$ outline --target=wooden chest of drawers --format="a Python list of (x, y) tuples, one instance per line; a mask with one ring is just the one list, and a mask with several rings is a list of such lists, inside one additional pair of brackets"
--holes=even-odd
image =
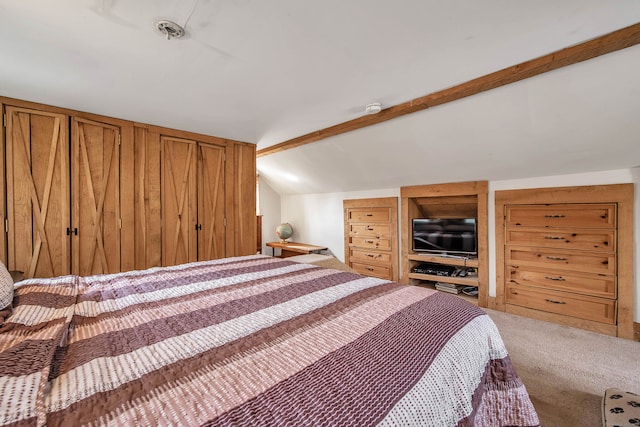
[(495, 192), (496, 224), (496, 289), (495, 308), (516, 314), (634, 340), (634, 321), (636, 282), (634, 271), (634, 184), (620, 184), (499, 190)]
[(345, 263), (361, 274), (391, 280), (398, 280), (397, 206), (399, 201), (396, 197), (389, 198), (357, 199), (344, 200)]
[(516, 205), (505, 207), (505, 245), (504, 249), (506, 285), (505, 298), (506, 304), (570, 317), (586, 321), (614, 325), (616, 321), (617, 294), (616, 283), (617, 266), (616, 229), (616, 204), (576, 204)]

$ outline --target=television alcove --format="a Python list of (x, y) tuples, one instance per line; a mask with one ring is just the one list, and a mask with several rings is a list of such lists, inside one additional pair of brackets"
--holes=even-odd
[[(483, 308), (488, 306), (488, 185), (487, 181), (465, 182), (401, 187), (402, 249), (401, 259), (402, 263), (402, 283), (431, 287), (433, 282), (437, 282), (476, 287), (478, 291), (477, 297), (464, 297)], [(476, 218), (477, 254), (446, 254), (414, 250), (412, 226), (413, 220), (422, 218), (457, 219)], [(430, 263), (446, 267), (467, 268), (476, 269), (477, 275), (464, 277), (444, 276), (414, 272), (414, 268), (423, 263)]]

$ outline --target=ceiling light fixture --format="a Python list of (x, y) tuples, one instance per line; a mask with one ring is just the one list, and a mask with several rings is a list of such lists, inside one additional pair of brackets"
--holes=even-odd
[(160, 20), (156, 22), (156, 28), (161, 32), (166, 35), (168, 41), (169, 40), (174, 37), (177, 38), (181, 38), (185, 33), (185, 29), (178, 24), (172, 21), (164, 20)]
[(365, 110), (367, 114), (375, 114), (379, 113), (382, 109), (381, 104), (377, 102), (376, 103), (372, 103), (368, 104), (365, 106)]

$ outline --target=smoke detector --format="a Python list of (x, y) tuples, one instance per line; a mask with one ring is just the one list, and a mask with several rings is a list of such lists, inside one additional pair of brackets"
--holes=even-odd
[(156, 22), (156, 28), (161, 32), (166, 35), (168, 41), (169, 40), (174, 37), (177, 38), (181, 38), (185, 33), (185, 29), (178, 24), (174, 22), (166, 20), (160, 20)]
[(368, 114), (375, 114), (379, 113), (382, 109), (381, 104), (377, 102), (375, 103), (371, 103), (366, 105), (365, 108), (365, 112)]

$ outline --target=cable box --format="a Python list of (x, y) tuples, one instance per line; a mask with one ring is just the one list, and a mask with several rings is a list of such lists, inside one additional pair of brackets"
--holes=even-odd
[(412, 268), (412, 272), (422, 274), (426, 274), (440, 276), (452, 276), (455, 271), (456, 271), (456, 267), (447, 265), (432, 263), (422, 263)]

